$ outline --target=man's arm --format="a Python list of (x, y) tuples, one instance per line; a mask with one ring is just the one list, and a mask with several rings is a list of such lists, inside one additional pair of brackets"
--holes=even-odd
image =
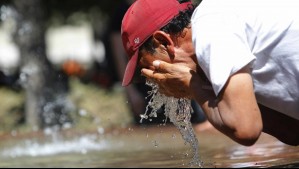
[(231, 76), (220, 94), (217, 98), (213, 91), (202, 90), (198, 86), (201, 82), (196, 82), (191, 85), (196, 94), (195, 96), (196, 100), (200, 103), (207, 117), (212, 124), (220, 131), (228, 136), (235, 141), (243, 145), (251, 145), (255, 143), (259, 137), (263, 128), (261, 115), (255, 96), (254, 92), (252, 79), (248, 68), (244, 68), (232, 76)]
[(206, 89), (203, 84), (205, 83), (195, 71), (181, 65), (175, 64), (169, 64), (165, 62), (160, 62), (162, 63), (154, 65), (157, 69), (154, 71), (143, 68), (142, 72), (146, 77), (158, 83), (162, 91), (161, 92), (167, 95), (177, 97), (184, 97), (194, 98), (202, 107), (208, 119), (214, 127), (235, 141), (243, 145), (251, 145), (255, 143), (259, 137), (263, 128), (261, 114), (255, 98), (252, 79), (248, 68), (244, 68), (232, 76), (230, 78), (223, 89), (220, 95), (216, 97), (213, 91)]

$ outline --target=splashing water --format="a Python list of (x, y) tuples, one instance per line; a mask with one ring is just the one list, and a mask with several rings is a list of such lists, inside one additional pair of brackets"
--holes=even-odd
[[(163, 105), (166, 118), (168, 118), (179, 130), (185, 142), (190, 144), (192, 148), (193, 155), (193, 159), (190, 163), (190, 166), (197, 166), (201, 167), (202, 163), (199, 159), (199, 150), (198, 141), (194, 133), (190, 119), (191, 119), (191, 114), (193, 110), (191, 106), (191, 100), (183, 98), (166, 97), (166, 96), (158, 92), (159, 88), (157, 84), (147, 81), (145, 85), (152, 87), (152, 90), (148, 93), (151, 98), (146, 108), (145, 114), (141, 115), (141, 124), (143, 119), (147, 119), (150, 117), (157, 117), (157, 113), (159, 109), (161, 109)], [(148, 113), (151, 108), (151, 111), (148, 115)]]

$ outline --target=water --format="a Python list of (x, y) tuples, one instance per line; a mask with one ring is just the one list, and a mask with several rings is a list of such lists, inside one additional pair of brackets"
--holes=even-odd
[[(164, 113), (167, 118), (177, 127), (186, 143), (189, 143), (192, 149), (193, 157), (190, 163), (190, 166), (197, 166), (201, 167), (202, 163), (199, 157), (199, 148), (198, 141), (195, 135), (191, 122), (191, 115), (192, 111), (191, 100), (186, 99), (182, 98), (167, 97), (159, 92), (159, 86), (149, 81), (145, 83), (152, 88), (152, 92), (151, 90), (148, 97), (152, 97), (151, 98), (146, 109), (145, 114), (141, 116), (141, 121), (150, 117), (156, 117), (159, 110), (164, 106)], [(149, 111), (149, 115), (147, 115), (148, 113)]]
[[(107, 130), (104, 134), (97, 131), (91, 132), (86, 131), (81, 133), (69, 130), (54, 136), (50, 134), (39, 133), (23, 134), (14, 133), (10, 136), (0, 136), (0, 168), (12, 168), (17, 167), (28, 168), (32, 167), (37, 168), (47, 167), (52, 168), (56, 167), (71, 168), (75, 167), (78, 168), (119, 168), (133, 167), (140, 168), (182, 168), (190, 167), (189, 163), (192, 157), (186, 156), (186, 152), (190, 149), (190, 146), (184, 144), (184, 140), (180, 138), (180, 132), (172, 125), (161, 126), (133, 127), (123, 129)], [(299, 167), (299, 147), (293, 147), (282, 144), (274, 138), (268, 135), (263, 134), (256, 144), (250, 147), (241, 146), (215, 130), (208, 130), (197, 134), (197, 138), (200, 138), (201, 146), (200, 150), (201, 158), (203, 162), (202, 166), (206, 168), (265, 168), (278, 166), (284, 168), (292, 168)]]
[[(92, 167), (112, 166), (116, 167), (127, 166), (140, 166), (140, 164), (145, 166), (153, 164), (179, 166), (187, 165), (190, 158), (185, 155), (187, 149), (183, 145), (180, 139), (173, 137), (173, 134), (179, 134), (174, 131), (174, 133), (165, 126), (160, 128), (160, 132), (153, 132), (153, 130), (144, 128), (133, 128), (114, 130), (103, 133), (98, 131), (89, 133), (79, 134), (74, 134), (74, 131), (62, 133), (54, 130), (35, 134), (35, 137), (29, 136), (22, 136), (15, 133), (12, 136), (9, 140), (1, 139), (4, 142), (0, 142), (0, 167), (19, 166), (26, 167), (49, 166), (72, 166), (81, 167), (85, 166)], [(168, 143), (170, 141), (173, 143)]]
[(45, 143), (32, 139), (26, 140), (20, 144), (12, 148), (8, 149), (2, 151), (1, 155), (4, 156), (14, 158), (26, 156), (29, 157), (29, 156), (34, 157), (40, 157), (49, 156), (66, 153), (72, 152), (73, 153), (85, 154), (89, 151), (98, 151), (103, 150), (107, 148), (107, 143), (104, 141), (98, 141), (96, 135), (85, 135), (84, 137), (80, 137), (70, 140), (53, 139), (50, 141)]

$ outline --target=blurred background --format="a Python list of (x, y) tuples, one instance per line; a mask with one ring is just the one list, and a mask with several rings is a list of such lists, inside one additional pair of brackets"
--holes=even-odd
[[(0, 167), (88, 167), (164, 167), (186, 167), (192, 158), (192, 150), (181, 137), (179, 132), (165, 124), (165, 118), (162, 111), (157, 118), (150, 118), (140, 123), (140, 114), (145, 114), (146, 99), (148, 87), (143, 84), (135, 84), (125, 88), (120, 85), (127, 60), (120, 37), (120, 27), (123, 15), (134, 0), (0, 0)], [(266, 167), (287, 164), (286, 168), (293, 167), (298, 167), (298, 148), (294, 148), (284, 145), (271, 137), (265, 137), (255, 146), (246, 148), (237, 144), (221, 134), (213, 130), (197, 133), (201, 146), (199, 150), (206, 167)], [(191, 119), (192, 123), (200, 124), (206, 120), (197, 104), (192, 102), (194, 112)], [(155, 127), (144, 127), (153, 123)]]
[[(133, 0), (12, 0), (0, 0), (0, 7), (0, 134), (14, 130), (23, 130), (27, 131), (56, 127), (60, 129), (69, 128), (92, 129), (97, 128), (126, 127), (130, 125), (139, 124), (140, 114), (144, 113), (148, 88), (143, 84), (138, 84), (125, 88), (121, 87), (121, 81), (126, 62), (126, 57), (124, 53), (120, 37), (120, 26), (123, 15)], [(143, 123), (164, 122), (164, 117), (158, 118)]]

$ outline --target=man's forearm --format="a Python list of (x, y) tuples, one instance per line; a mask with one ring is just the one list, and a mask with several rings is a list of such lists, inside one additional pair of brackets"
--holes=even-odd
[[(224, 101), (220, 94), (217, 98), (213, 91), (214, 90), (207, 89), (207, 87), (202, 86), (203, 82), (199, 79), (200, 80), (193, 80), (193, 84), (191, 84), (191, 88), (194, 94), (194, 98), (201, 106), (206, 115), (207, 118), (213, 126), (221, 132), (240, 144), (247, 145), (251, 145), (255, 143), (260, 134), (258, 127), (258, 125), (256, 129), (258, 129), (254, 131), (254, 124), (251, 129), (251, 121), (247, 121), (247, 119), (253, 119), (248, 117), (242, 116), (245, 114), (244, 111), (238, 111), (241, 109), (232, 109), (228, 103)], [(247, 110), (250, 111), (252, 110)]]

